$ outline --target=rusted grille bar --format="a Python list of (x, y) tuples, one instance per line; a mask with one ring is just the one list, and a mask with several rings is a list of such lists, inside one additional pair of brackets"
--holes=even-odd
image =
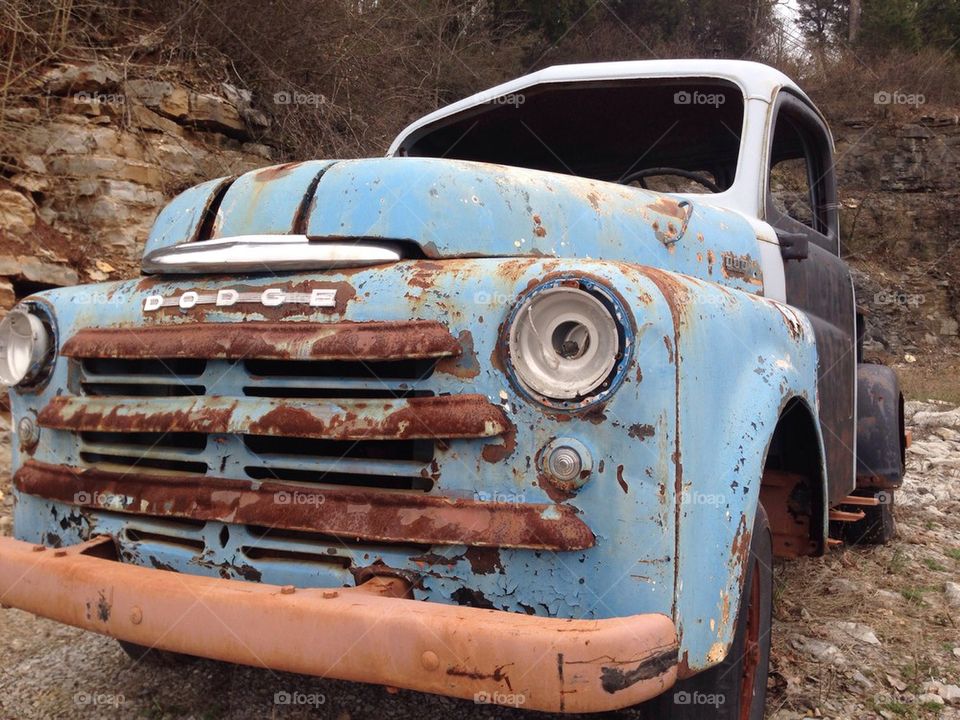
[(223, 521), (314, 532), (333, 537), (377, 542), (504, 547), (565, 551), (586, 549), (593, 546), (596, 538), (570, 505), (501, 503), (409, 493), (388, 493), (338, 488), (312, 488), (282, 483), (245, 481), (219, 478), (124, 473), (46, 464), (30, 460), (15, 473), (14, 484), (22, 492), (83, 507), (159, 517)]
[(512, 428), (503, 410), (480, 395), (461, 395), (391, 400), (308, 400), (292, 399), (209, 397), (195, 398), (185, 397), (151, 398), (56, 397), (39, 414), (39, 424), (44, 427), (79, 432), (188, 432), (269, 435), (336, 440), (448, 439), (496, 437)]
[(311, 360), (384, 361), (403, 359), (424, 359), (457, 356), (462, 352), (458, 342), (442, 324), (431, 321), (400, 321), (396, 322), (333, 323), (287, 322), (213, 323), (170, 324), (139, 328), (94, 328), (81, 330), (67, 340), (62, 349), (62, 355), (78, 358), (115, 358), (119, 359), (160, 358)]

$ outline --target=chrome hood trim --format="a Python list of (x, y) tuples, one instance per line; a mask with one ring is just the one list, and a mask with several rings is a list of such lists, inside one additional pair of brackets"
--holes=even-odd
[(313, 239), (305, 235), (244, 235), (187, 243), (155, 250), (143, 259), (143, 271), (152, 274), (208, 274), (242, 272), (269, 272), (285, 270), (312, 270), (362, 267), (399, 261), (402, 257), (399, 247), (381, 243), (371, 244)]

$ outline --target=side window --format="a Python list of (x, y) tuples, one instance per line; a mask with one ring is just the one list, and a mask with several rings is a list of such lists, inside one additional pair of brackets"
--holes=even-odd
[(816, 229), (815, 219), (813, 210), (814, 202), (809, 181), (810, 171), (806, 157), (781, 160), (771, 168), (770, 179), (770, 197), (775, 208), (781, 213), (811, 228)]
[(819, 117), (800, 99), (788, 94), (782, 94), (778, 101), (769, 162), (770, 172), (768, 180), (767, 219), (781, 235), (805, 235), (812, 242), (835, 254), (838, 252), (836, 190), (828, 132)]

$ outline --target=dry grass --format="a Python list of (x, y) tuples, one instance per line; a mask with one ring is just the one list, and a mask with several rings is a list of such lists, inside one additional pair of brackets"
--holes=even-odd
[[(822, 709), (828, 701), (861, 702), (869, 712), (887, 711), (904, 718), (938, 718), (935, 708), (896, 702), (888, 675), (906, 684), (908, 693), (923, 694), (926, 681), (957, 677), (960, 664), (951, 651), (956, 645), (956, 630), (943, 593), (944, 582), (952, 579), (960, 567), (960, 549), (942, 544), (944, 534), (956, 539), (960, 524), (951, 517), (933, 523), (921, 509), (896, 508), (900, 536), (890, 545), (878, 547), (854, 547), (832, 552), (824, 558), (803, 559), (779, 565), (776, 573), (775, 620), (772, 674), (776, 684), (768, 700), (768, 715), (781, 707), (807, 712)], [(792, 647), (790, 640), (799, 635), (817, 637), (836, 644), (848, 661), (840, 667), (817, 662)], [(877, 648), (864, 645), (830, 631), (830, 622), (838, 620), (857, 622), (873, 628), (882, 645)], [(854, 584), (855, 590), (834, 592), (830, 586), (839, 577)], [(865, 689), (850, 681), (852, 672), (859, 671), (871, 684)], [(894, 593), (891, 599), (879, 599), (878, 590)]]
[(960, 406), (960, 362), (955, 359), (952, 364), (940, 363), (917, 367), (902, 368), (898, 371), (904, 396), (908, 399), (921, 400), (936, 399), (945, 401)]

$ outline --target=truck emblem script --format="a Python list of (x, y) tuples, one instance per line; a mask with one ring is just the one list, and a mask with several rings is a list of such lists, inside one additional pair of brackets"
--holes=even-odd
[(150, 295), (144, 300), (143, 311), (148, 312), (167, 307), (178, 307), (182, 309), (189, 309), (198, 305), (214, 305), (218, 307), (228, 307), (240, 303), (258, 303), (264, 306), (273, 307), (288, 304), (301, 304), (313, 307), (336, 307), (336, 289), (314, 289), (308, 293), (298, 292), (287, 292), (279, 288), (269, 288), (259, 292), (241, 292), (231, 289), (222, 289), (214, 293), (206, 293), (195, 291), (188, 291), (176, 296), (166, 297), (159, 295)]

